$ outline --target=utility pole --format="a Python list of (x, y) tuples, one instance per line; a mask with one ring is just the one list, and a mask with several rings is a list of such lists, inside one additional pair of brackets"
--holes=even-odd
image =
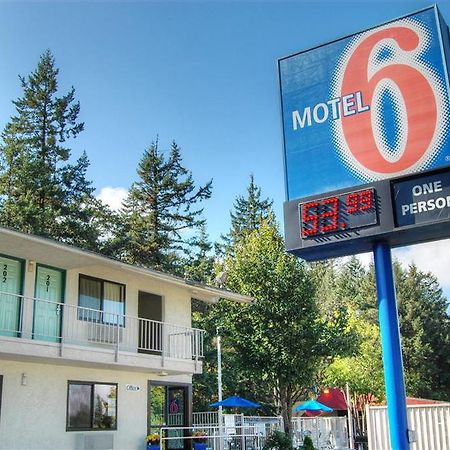
[(350, 384), (346, 383), (346, 393), (345, 398), (346, 396), (347, 410), (348, 427), (349, 435), (349, 440), (350, 448), (353, 449), (354, 447), (354, 438), (353, 423), (353, 419), (351, 407), (351, 401), (350, 394), (349, 385)]
[[(219, 333), (219, 328), (221, 327), (216, 327), (217, 345), (217, 361), (218, 369), (217, 367), (218, 389), (218, 401), (221, 402), (223, 398), (222, 397), (222, 372), (221, 349), (221, 337)], [(223, 410), (222, 406), (219, 406), (218, 411), (219, 433), (219, 450), (223, 450)]]

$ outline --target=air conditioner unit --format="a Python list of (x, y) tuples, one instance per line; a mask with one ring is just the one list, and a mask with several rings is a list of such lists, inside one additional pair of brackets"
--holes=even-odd
[(111, 325), (98, 323), (94, 323), (90, 322), (88, 325), (88, 340), (92, 342), (108, 344), (114, 344), (121, 343), (123, 338), (123, 327), (117, 327), (117, 325)]
[(77, 449), (82, 450), (114, 450), (114, 433), (90, 433), (88, 434), (79, 434), (78, 437)]

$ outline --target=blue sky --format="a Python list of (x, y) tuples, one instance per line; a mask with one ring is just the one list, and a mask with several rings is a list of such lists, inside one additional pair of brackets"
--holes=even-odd
[[(60, 71), (60, 88), (63, 93), (73, 85), (81, 105), (81, 117), (87, 128), (72, 144), (74, 157), (85, 149), (91, 161), (89, 172), (99, 194), (107, 187), (122, 190), (102, 192), (124, 192), (136, 178), (135, 170), (145, 148), (159, 135), (161, 148), (168, 148), (173, 139), (181, 146), (184, 163), (192, 172), (197, 183), (204, 183), (213, 177), (214, 195), (204, 206), (212, 240), (229, 229), (229, 212), (236, 196), (244, 193), (252, 172), (264, 195), (274, 199), (277, 216), (281, 222), (284, 197), (281, 126), (277, 66), (278, 58), (352, 33), (429, 6), (429, 2), (417, 1), (293, 2), (235, 1), (135, 2), (30, 2), (0, 2), (0, 124), (2, 128), (13, 112), (11, 101), (21, 95), (17, 75), (26, 75), (34, 69), (41, 53), (48, 48), (52, 50)], [(445, 288), (450, 287), (450, 277), (444, 269), (450, 263), (449, 246), (447, 242), (412, 247), (395, 253), (406, 263), (414, 259), (423, 269), (435, 271)], [(438, 3), (444, 17), (450, 23), (450, 1)]]

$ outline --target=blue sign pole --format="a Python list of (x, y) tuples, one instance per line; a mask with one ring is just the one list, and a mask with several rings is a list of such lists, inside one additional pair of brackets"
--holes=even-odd
[(386, 242), (375, 242), (373, 251), (375, 267), (381, 339), (382, 347), (389, 428), (390, 432), (391, 450), (409, 450), (406, 400), (399, 326), (390, 247)]

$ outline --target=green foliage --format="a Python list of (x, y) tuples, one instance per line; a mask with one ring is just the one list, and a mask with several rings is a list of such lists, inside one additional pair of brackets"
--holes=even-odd
[(159, 144), (156, 140), (144, 153), (137, 170), (139, 181), (135, 182), (131, 188), (122, 209), (121, 228), (116, 246), (120, 257), (127, 262), (183, 275), (183, 259), (196, 243), (193, 233), (204, 225), (205, 221), (202, 217), (203, 209), (195, 206), (200, 202), (211, 197), (212, 181), (196, 189), (190, 170), (183, 168), (180, 149), (174, 141), (167, 157), (159, 149)]
[(186, 263), (184, 270), (184, 277), (189, 280), (210, 284), (213, 282), (214, 268), (214, 258), (211, 254), (212, 249), (212, 245), (208, 238), (205, 224), (200, 225), (200, 231), (199, 235), (191, 244), (198, 249), (196, 253), (190, 255), (190, 256)]
[(262, 450), (293, 450), (292, 440), (288, 434), (278, 431), (276, 431), (270, 434), (265, 443)]
[(323, 361), (334, 356), (342, 345), (342, 341), (336, 342), (336, 337), (345, 335), (346, 323), (334, 314), (330, 315), (330, 320), (326, 321), (321, 318), (315, 299), (315, 285), (308, 266), (297, 258), (285, 252), (283, 239), (274, 223), (262, 222), (258, 229), (246, 234), (235, 247), (233, 256), (228, 256), (225, 260), (225, 264), (227, 276), (226, 287), (252, 297), (255, 301), (248, 305), (222, 302), (215, 311), (224, 332), (224, 341), (240, 361), (241, 371), (256, 381), (255, 394), (259, 396), (261, 392), (275, 392), (276, 401), (280, 404), (286, 431), (290, 433), (290, 427), (293, 404), (305, 394), (305, 388), (312, 386), (318, 369)]
[(253, 297), (256, 301), (249, 305), (223, 304), (223, 328), (234, 348), (241, 356), (245, 356), (247, 365), (261, 374), (262, 379), (269, 379), (273, 382), (279, 381), (289, 383), (297, 381), (301, 384), (311, 382), (319, 353), (318, 344), (320, 333), (317, 308), (314, 302), (314, 287), (308, 276), (306, 265), (285, 252), (283, 241), (275, 226), (263, 223), (259, 230), (249, 234), (235, 250), (235, 257), (226, 259), (227, 277), (227, 287)]
[(400, 265), (396, 263), (396, 275), (398, 306), (399, 313), (406, 386), (408, 395), (418, 397), (450, 400), (450, 326), (450, 319), (448, 313), (449, 304), (443, 295), (436, 279), (432, 274), (421, 272), (414, 264), (409, 266), (407, 270), (402, 269)]
[[(435, 277), (429, 273), (422, 273), (414, 264), (404, 269), (399, 262), (394, 261), (393, 265), (396, 289), (407, 395), (411, 396), (446, 400), (450, 399), (450, 360), (448, 356), (450, 349), (450, 333), (448, 309), (449, 304), (443, 295)], [(337, 358), (324, 374), (324, 383), (342, 386), (348, 381), (353, 392), (366, 395), (370, 392), (380, 399), (384, 398), (384, 381), (379, 332), (375, 279), (373, 265), (366, 269), (353, 257), (338, 270), (318, 275), (324, 280), (329, 279), (328, 285), (335, 283), (338, 288), (338, 297), (329, 296), (337, 302), (346, 305), (354, 314), (351, 325), (358, 336), (358, 349), (354, 354), (344, 358)]]
[(312, 441), (311, 437), (307, 436), (305, 436), (303, 443), (303, 450), (315, 450), (315, 448)]
[(384, 398), (384, 377), (381, 353), (381, 346), (379, 330), (378, 326), (366, 322), (353, 315), (350, 321), (350, 325), (358, 337), (359, 345), (354, 355), (350, 356), (338, 357), (324, 370), (323, 384), (331, 386), (344, 386), (347, 382), (351, 387), (352, 393), (360, 395), (372, 394), (381, 400)]
[(75, 164), (69, 163), (70, 149), (65, 145), (68, 139), (77, 137), (84, 127), (83, 123), (77, 121), (81, 105), (75, 101), (75, 91), (73, 87), (66, 95), (58, 96), (58, 70), (51, 52), (47, 50), (40, 58), (36, 70), (27, 77), (20, 77), (23, 96), (13, 102), (16, 112), (4, 129), (2, 135), (2, 144), (0, 148), (0, 224), (21, 231), (49, 237), (90, 249), (98, 249), (98, 241), (102, 231), (102, 226), (108, 216), (108, 212), (93, 195), (94, 189), (90, 181), (86, 180), (86, 172), (89, 165), (88, 157), (84, 152)]
[(268, 198), (261, 199), (261, 188), (255, 184), (253, 174), (251, 174), (246, 196), (238, 196), (235, 201), (233, 206), (235, 210), (230, 212), (231, 222), (231, 229), (227, 235), (222, 235), (223, 244), (215, 246), (219, 254), (232, 254), (236, 246), (246, 233), (257, 230), (262, 222), (270, 220), (273, 213), (272, 209), (273, 201)]

